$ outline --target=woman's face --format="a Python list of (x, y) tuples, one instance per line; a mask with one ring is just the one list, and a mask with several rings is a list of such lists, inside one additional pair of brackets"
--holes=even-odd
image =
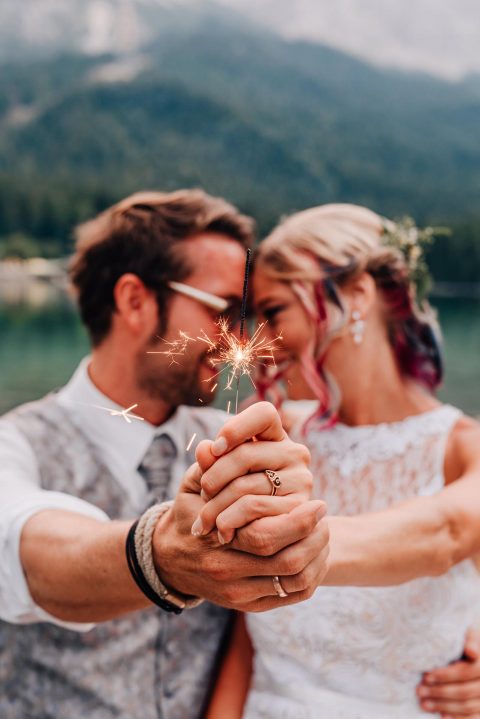
[(273, 340), (281, 334), (281, 338), (275, 343), (278, 349), (274, 351), (275, 361), (279, 364), (286, 362), (293, 363), (297, 362), (314, 336), (314, 327), (301, 302), (288, 283), (279, 282), (267, 276), (259, 267), (254, 273), (253, 282), (254, 306), (259, 322), (266, 322), (265, 331)]

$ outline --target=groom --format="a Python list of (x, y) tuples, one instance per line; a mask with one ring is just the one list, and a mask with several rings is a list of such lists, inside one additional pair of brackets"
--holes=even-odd
[[(323, 503), (307, 501), (311, 485), (307, 450), (287, 439), (274, 407), (263, 402), (230, 419), (223, 413), (209, 408), (213, 373), (204, 343), (187, 341), (182, 356), (175, 354), (180, 330), (193, 339), (202, 332), (214, 339), (219, 317), (238, 320), (246, 249), (252, 238), (252, 222), (224, 201), (194, 190), (171, 193), (141, 193), (128, 198), (79, 228), (71, 275), (82, 318), (92, 341), (92, 352), (61, 391), (11, 412), (0, 421), (0, 617), (0, 716), (4, 719), (72, 719), (193, 718), (199, 715), (229, 619), (227, 608), (258, 611), (309, 597), (325, 574), (328, 538)], [(217, 438), (198, 447), (204, 470), (222, 455), (222, 474), (206, 469), (203, 478), (215, 493), (219, 483), (248, 480), (250, 496), (237, 509), (247, 518), (258, 505), (258, 496), (273, 493), (264, 469), (278, 470), (282, 481), (277, 497), (269, 497), (269, 515), (277, 501), (283, 507), (277, 516), (260, 518), (239, 530), (234, 543), (223, 547), (215, 534), (199, 538), (198, 514), (204, 503), (199, 495), (200, 467), (186, 468), (195, 460), (193, 442)], [(153, 503), (176, 497), (174, 505), (156, 522), (151, 547), (154, 573), (170, 591), (163, 609), (155, 608), (129, 572), (124, 547), (131, 523)], [(181, 605), (193, 596), (210, 600), (177, 616), (163, 610)], [(280, 597), (276, 575), (287, 576), (296, 587), (288, 597)], [(289, 492), (290, 512), (281, 503)]]

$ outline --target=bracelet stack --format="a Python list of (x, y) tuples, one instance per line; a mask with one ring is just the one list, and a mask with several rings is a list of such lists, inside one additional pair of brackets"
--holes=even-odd
[(139, 588), (148, 599), (165, 611), (179, 614), (186, 608), (193, 608), (205, 601), (199, 598), (182, 595), (166, 587), (161, 580), (154, 566), (152, 552), (152, 538), (155, 527), (161, 516), (172, 506), (173, 502), (169, 501), (151, 507), (133, 524), (128, 533), (126, 543), (126, 554), (128, 566), (134, 580)]

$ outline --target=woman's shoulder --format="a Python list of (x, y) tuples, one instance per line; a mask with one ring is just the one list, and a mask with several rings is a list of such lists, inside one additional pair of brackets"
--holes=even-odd
[(480, 472), (480, 421), (468, 415), (461, 413), (455, 423), (449, 436), (445, 452), (445, 478), (447, 484), (459, 478), (469, 471), (475, 470), (477, 467)]

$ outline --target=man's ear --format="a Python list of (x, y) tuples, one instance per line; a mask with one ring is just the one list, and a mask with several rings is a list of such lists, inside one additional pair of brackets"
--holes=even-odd
[(122, 320), (131, 332), (137, 335), (145, 334), (150, 335), (158, 325), (158, 306), (154, 293), (146, 287), (140, 278), (136, 275), (132, 273), (126, 273), (119, 278), (116, 283), (113, 292), (117, 316)]
[(344, 293), (348, 300), (352, 312), (355, 311), (359, 312), (362, 319), (366, 317), (375, 303), (377, 298), (377, 289), (375, 281), (369, 273), (363, 272), (361, 275), (350, 281), (344, 289)]

